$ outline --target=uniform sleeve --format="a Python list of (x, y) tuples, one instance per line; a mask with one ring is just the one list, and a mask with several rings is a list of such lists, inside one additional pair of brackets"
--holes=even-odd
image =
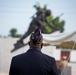
[(9, 75), (16, 75), (14, 74), (15, 72), (14, 65), (15, 67), (14, 62), (14, 58), (12, 58), (11, 65), (10, 66)]
[(58, 75), (58, 71), (55, 59), (53, 57), (53, 75)]

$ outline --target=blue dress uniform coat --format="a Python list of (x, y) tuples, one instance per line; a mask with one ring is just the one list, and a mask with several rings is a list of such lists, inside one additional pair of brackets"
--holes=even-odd
[(10, 75), (58, 75), (58, 73), (55, 60), (54, 58), (42, 53), (41, 51), (33, 48), (34, 49), (29, 49), (27, 52), (13, 57), (11, 63), (9, 74)]

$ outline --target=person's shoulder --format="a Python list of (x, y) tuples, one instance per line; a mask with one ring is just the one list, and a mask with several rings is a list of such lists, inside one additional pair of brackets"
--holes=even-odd
[(49, 59), (50, 60), (56, 61), (55, 60), (55, 58), (46, 54), (43, 53), (44, 57)]
[(12, 57), (13, 60), (16, 60), (21, 58), (26, 54), (24, 53), (20, 54), (17, 55)]

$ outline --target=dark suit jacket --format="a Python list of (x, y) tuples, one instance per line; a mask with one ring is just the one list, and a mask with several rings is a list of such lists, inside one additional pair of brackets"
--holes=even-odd
[(9, 75), (58, 75), (58, 73), (55, 60), (53, 57), (49, 57), (48, 55), (43, 54), (40, 50), (34, 49), (29, 49), (26, 53), (18, 55), (12, 58), (12, 60), (10, 68)]

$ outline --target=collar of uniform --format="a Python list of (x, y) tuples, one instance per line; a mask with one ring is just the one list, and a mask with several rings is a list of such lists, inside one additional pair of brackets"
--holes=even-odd
[(36, 51), (40, 52), (42, 51), (38, 48), (31, 48), (27, 51)]

